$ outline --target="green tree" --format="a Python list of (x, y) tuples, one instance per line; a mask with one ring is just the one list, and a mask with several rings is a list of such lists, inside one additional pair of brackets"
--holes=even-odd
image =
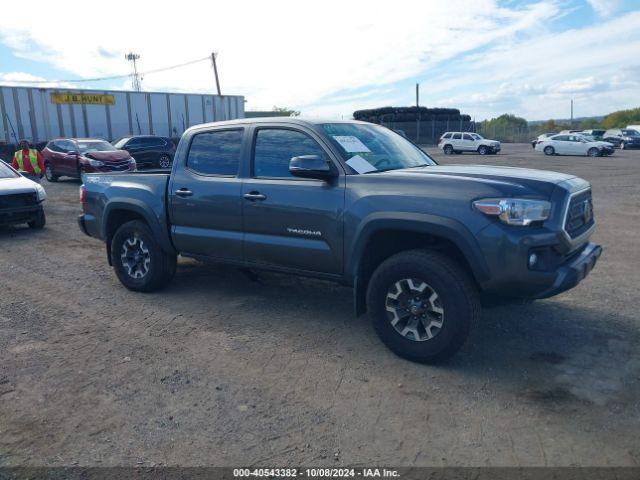
[(273, 111), (276, 112), (283, 113), (287, 113), (288, 115), (293, 117), (300, 116), (301, 112), (290, 109), (286, 107), (281, 107), (273, 106)]
[(601, 123), (595, 119), (587, 119), (583, 121), (580, 124), (579, 128), (584, 129), (582, 130), (591, 129), (596, 129), (601, 127)]
[(602, 120), (602, 128), (608, 129), (613, 128), (623, 128), (630, 124), (640, 124), (640, 108), (635, 108), (633, 109), (616, 111), (609, 114)]

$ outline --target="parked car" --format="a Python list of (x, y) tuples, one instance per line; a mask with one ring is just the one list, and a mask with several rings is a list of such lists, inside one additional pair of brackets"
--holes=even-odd
[(614, 152), (613, 145), (607, 142), (599, 141), (590, 141), (581, 135), (575, 134), (558, 134), (537, 142), (535, 150), (543, 152), (547, 155), (586, 155), (594, 157), (611, 155)]
[(540, 135), (535, 139), (531, 141), (532, 147), (533, 148), (535, 148), (536, 144), (541, 140), (543, 140), (557, 134), (557, 133), (550, 132), (548, 133), (544, 133)]
[(608, 142), (621, 149), (634, 148), (640, 148), (640, 132), (633, 129), (610, 129), (605, 132), (603, 139), (604, 141)]
[(125, 150), (135, 159), (138, 168), (170, 168), (172, 163), (175, 152), (175, 146), (171, 138), (151, 135), (143, 135), (139, 136), (134, 136), (124, 137), (111, 143), (115, 148)]
[(602, 141), (605, 130), (603, 129), (588, 129), (581, 132), (580, 133), (594, 138), (593, 139), (593, 140), (598, 141)]
[(396, 354), (415, 361), (432, 362), (450, 357), (462, 346), (472, 325), (479, 320), (481, 298), (547, 298), (574, 287), (592, 270), (603, 249), (589, 240), (595, 228), (590, 184), (574, 175), (509, 167), (466, 165), (440, 166), (428, 155), (401, 136), (379, 125), (355, 121), (323, 121), (285, 117), (244, 119), (196, 126), (187, 130), (180, 141), (171, 172), (151, 171), (119, 175), (87, 174), (81, 190), (82, 213), (78, 220), (82, 232), (107, 242), (107, 260), (126, 289), (149, 292), (165, 286), (175, 274), (177, 254), (213, 263), (224, 262), (251, 269), (266, 269), (321, 278), (353, 287), (356, 313), (368, 312), (378, 336)]
[(625, 128), (633, 130), (640, 132), (640, 125), (629, 125)]
[(46, 198), (46, 193), (43, 187), (37, 183), (25, 177), (20, 173), (4, 162), (0, 162), (0, 225), (4, 226), (27, 223), (31, 229), (40, 229), (44, 227), (46, 222), (45, 214), (43, 208), (43, 203)]
[(438, 147), (446, 154), (469, 152), (476, 152), (482, 155), (491, 154), (496, 154), (501, 150), (501, 145), (499, 141), (484, 139), (480, 134), (469, 132), (445, 132), (440, 138)]
[(105, 140), (88, 138), (84, 139), (70, 138), (62, 138), (49, 141), (42, 151), (45, 167), (45, 176), (49, 182), (56, 182), (60, 176), (79, 178), (84, 173), (130, 171), (136, 171), (136, 162), (127, 151), (118, 149)]
[(581, 130), (573, 129), (567, 129), (559, 132), (561, 134), (572, 134), (579, 133), (583, 132)]

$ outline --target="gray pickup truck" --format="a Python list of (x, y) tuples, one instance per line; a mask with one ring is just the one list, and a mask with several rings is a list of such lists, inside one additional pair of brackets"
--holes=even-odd
[(87, 174), (81, 192), (83, 212), (78, 221), (83, 233), (106, 241), (107, 259), (126, 288), (148, 292), (164, 287), (175, 274), (177, 254), (207, 262), (225, 262), (252, 270), (265, 269), (332, 280), (353, 287), (356, 315), (367, 311), (380, 338), (396, 354), (418, 362), (434, 362), (450, 357), (463, 345), (484, 301), (549, 298), (575, 286), (592, 270), (603, 249), (588, 240), (595, 228), (590, 183), (571, 175), (528, 169), (471, 165), (442, 166), (402, 136), (384, 127), (357, 121), (324, 121), (289, 118), (237, 120), (196, 126), (185, 132), (178, 146), (172, 170), (114, 174)]

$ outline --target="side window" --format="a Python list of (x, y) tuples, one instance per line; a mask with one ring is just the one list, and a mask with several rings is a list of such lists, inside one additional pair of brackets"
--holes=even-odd
[(451, 133), (448, 133), (444, 134), (442, 138), (444, 139), (448, 139), (451, 138), (452, 134)]
[(62, 153), (63, 152), (67, 153), (66, 152), (78, 150), (78, 149), (74, 143), (68, 140), (61, 140), (56, 142), (56, 144)]
[(455, 133), (454, 135), (453, 133), (452, 139), (461, 139), (461, 134), (459, 133)]
[(287, 129), (265, 128), (257, 130), (254, 153), (254, 177), (262, 177), (293, 178), (289, 171), (289, 164), (292, 157), (304, 155), (317, 155), (325, 158), (325, 152), (317, 142), (305, 133)]
[(140, 139), (138, 138), (132, 138), (134, 139), (130, 139), (126, 144), (126, 147), (137, 147), (141, 146)]
[(464, 140), (471, 140), (472, 142), (473, 138), (468, 134), (464, 134), (463, 137)]
[(551, 140), (560, 141), (568, 141), (568, 136), (564, 135), (559, 135), (551, 138), (553, 139)]
[(191, 143), (187, 159), (187, 168), (197, 173), (208, 175), (216, 175), (233, 176), (237, 175), (239, 167), (243, 133), (242, 129), (224, 130), (202, 133), (195, 135)]
[(47, 146), (48, 149), (55, 152), (62, 152), (62, 149), (57, 145), (56, 141), (51, 141)]

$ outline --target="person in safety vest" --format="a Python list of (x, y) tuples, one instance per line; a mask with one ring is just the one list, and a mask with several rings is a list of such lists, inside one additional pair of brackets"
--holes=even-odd
[(12, 162), (12, 167), (20, 171), (24, 171), (28, 173), (28, 178), (37, 182), (39, 182), (43, 175), (44, 171), (44, 163), (40, 152), (35, 149), (30, 148), (27, 140), (24, 139), (20, 141), (21, 150), (15, 151)]

